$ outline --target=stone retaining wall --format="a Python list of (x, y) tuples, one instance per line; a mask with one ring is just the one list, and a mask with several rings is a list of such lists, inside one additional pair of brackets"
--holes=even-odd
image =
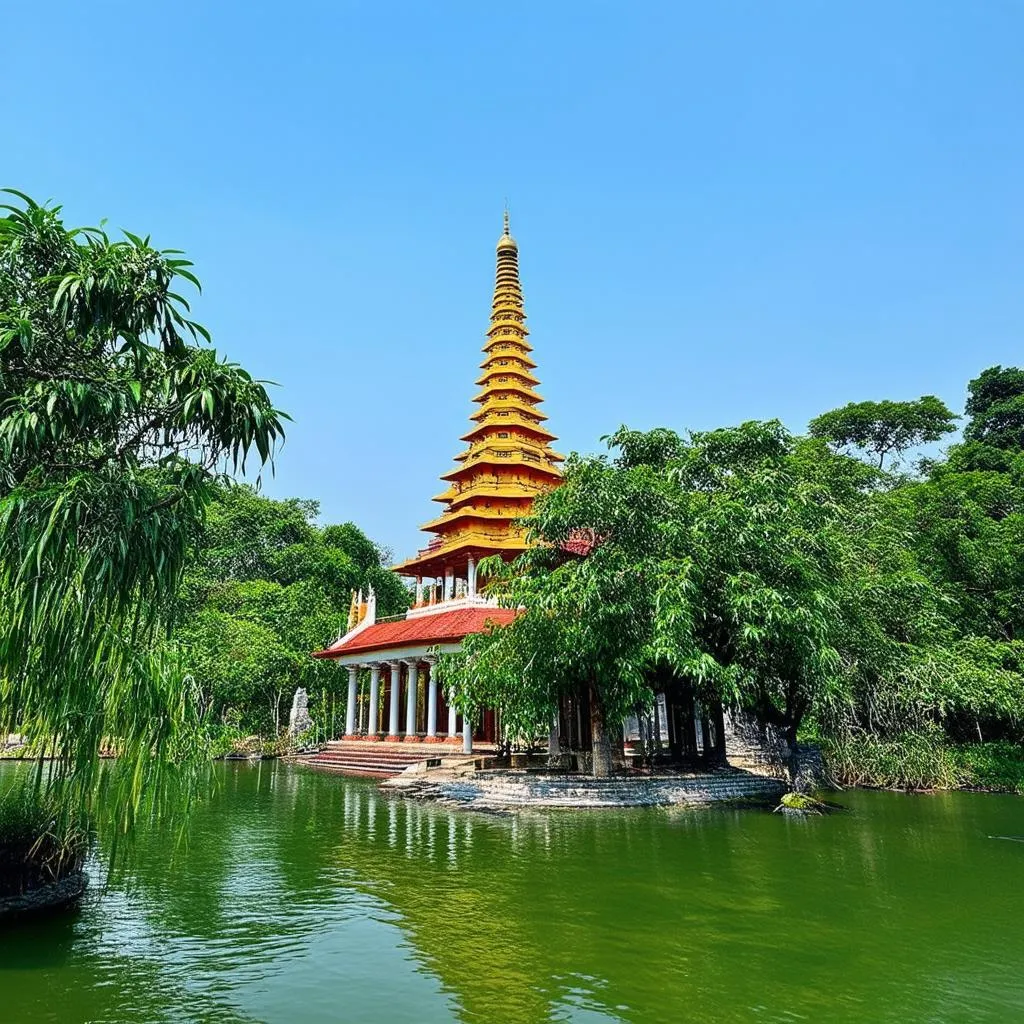
[(56, 881), (34, 887), (21, 894), (0, 897), (0, 918), (11, 916), (54, 910), (75, 902), (83, 895), (87, 886), (87, 875), (82, 871), (75, 871)]
[(639, 806), (695, 805), (731, 800), (775, 800), (785, 791), (785, 785), (777, 779), (735, 770), (724, 770), (719, 772), (696, 775), (637, 777), (618, 776), (607, 780), (598, 780), (580, 776), (539, 775), (513, 771), (480, 772), (470, 776), (456, 777), (424, 774), (399, 776), (384, 785), (413, 797), (482, 810), (542, 807), (592, 808)]

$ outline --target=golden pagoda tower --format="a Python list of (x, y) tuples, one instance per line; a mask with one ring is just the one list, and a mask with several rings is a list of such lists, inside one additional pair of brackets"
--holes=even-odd
[(403, 575), (418, 577), (417, 604), (423, 601), (422, 579), (443, 580), (438, 598), (443, 602), (464, 596), (471, 600), (477, 597), (476, 565), (481, 558), (498, 553), (508, 561), (526, 548), (524, 532), (513, 521), (529, 513), (535, 497), (560, 483), (562, 457), (549, 446), (557, 438), (543, 426), (546, 416), (539, 410), (543, 399), (535, 389), (538, 384), (528, 336), (519, 272), (517, 243), (510, 234), (508, 211), (504, 214), (504, 231), (496, 246), (496, 279), (480, 377), (469, 431), (461, 437), (469, 446), (455, 457), (456, 467), (441, 478), (449, 486), (433, 499), (445, 505), (442, 514), (421, 527), (436, 536), (417, 555), (394, 568)]

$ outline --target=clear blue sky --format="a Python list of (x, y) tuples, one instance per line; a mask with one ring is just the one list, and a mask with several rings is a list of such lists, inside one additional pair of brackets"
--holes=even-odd
[(852, 400), (938, 394), (960, 411), (966, 381), (988, 364), (1021, 364), (1024, 335), (1024, 5), (1014, 0), (865, 2), (459, 3), (64, 3), (5, 5), (0, 86), (3, 132), (0, 179), (41, 199), (58, 198), (76, 223), (102, 218), (190, 252), (206, 288), (197, 309), (222, 352), (281, 385), (277, 400), (295, 419), (268, 493), (320, 498), (325, 521), (353, 520), (400, 556), (411, 554), (465, 426), (489, 305), (503, 201), (509, 197), (546, 409), (562, 450), (593, 450), (616, 425), (703, 428), (774, 416), (801, 430), (812, 415)]

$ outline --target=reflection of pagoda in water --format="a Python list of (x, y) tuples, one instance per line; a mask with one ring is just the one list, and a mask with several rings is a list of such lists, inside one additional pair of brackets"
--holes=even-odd
[[(510, 233), (507, 211), (502, 235), (497, 244), (496, 279), (489, 325), (470, 430), (461, 437), (469, 446), (455, 457), (456, 467), (442, 477), (448, 487), (433, 499), (443, 504), (443, 512), (422, 527), (434, 537), (417, 555), (396, 566), (396, 572), (416, 580), (415, 604), (405, 617), (392, 621), (377, 621), (373, 595), (354, 601), (347, 634), (316, 656), (333, 660), (349, 668), (346, 737), (411, 742), (437, 742), (445, 739), (471, 749), (473, 737), (490, 742), (495, 738), (494, 712), (482, 711), (478, 723), (459, 722), (455, 709), (448, 707), (431, 671), (436, 653), (458, 650), (463, 637), (511, 621), (515, 613), (481, 596), (477, 568), (481, 559), (496, 554), (509, 561), (526, 548), (525, 534), (515, 521), (529, 513), (535, 497), (559, 484), (561, 456), (549, 446), (557, 438), (545, 427), (526, 325), (516, 243)], [(368, 680), (361, 680), (360, 668), (369, 668)]]

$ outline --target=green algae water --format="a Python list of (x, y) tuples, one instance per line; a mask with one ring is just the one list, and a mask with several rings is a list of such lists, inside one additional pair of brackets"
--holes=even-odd
[(388, 799), (372, 784), (275, 764), (224, 766), (218, 791), (196, 814), (186, 849), (164, 834), (143, 834), (132, 869), (71, 915), (0, 930), (0, 1022), (217, 1022), (221, 1024), (318, 1024), (322, 1022), (795, 1022), (1024, 1022), (1024, 841), (1024, 800), (1008, 796), (842, 793), (846, 814), (794, 820), (749, 808), (540, 813), (496, 819)]

